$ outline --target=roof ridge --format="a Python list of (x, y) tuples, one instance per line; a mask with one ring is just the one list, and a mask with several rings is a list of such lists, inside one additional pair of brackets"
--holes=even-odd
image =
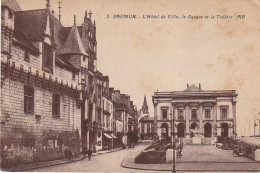
[(29, 10), (17, 11), (17, 13), (24, 13), (38, 11), (46, 11), (46, 9), (32, 9), (34, 10)]

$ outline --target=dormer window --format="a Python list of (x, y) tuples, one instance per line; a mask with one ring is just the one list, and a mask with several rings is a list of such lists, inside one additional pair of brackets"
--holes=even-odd
[(43, 52), (42, 50), (43, 54), (42, 54), (43, 56), (43, 71), (50, 73), (53, 73), (53, 51), (51, 46), (45, 43), (43, 45)]

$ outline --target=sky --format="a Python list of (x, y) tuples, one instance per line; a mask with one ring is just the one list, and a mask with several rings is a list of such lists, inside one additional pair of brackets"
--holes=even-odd
[[(259, 0), (232, 0), (228, 1), (220, 0), (184, 0), (163, 0), (159, 1), (153, 0), (75, 0), (61, 0), (61, 20), (64, 26), (71, 26), (73, 22), (73, 15), (77, 15), (77, 24), (82, 25), (84, 17), (85, 10), (93, 12), (92, 19), (96, 21), (97, 31), (97, 69), (110, 77), (110, 86), (121, 90), (121, 93), (129, 94), (131, 98), (140, 110), (145, 93), (146, 94), (151, 116), (153, 116), (152, 94), (156, 91), (181, 91), (185, 89), (187, 84), (201, 85), (203, 90), (234, 90), (238, 93), (237, 102), (237, 129), (239, 135), (253, 135), (253, 123), (254, 115), (260, 119), (260, 82), (259, 78), (260, 72), (260, 6)], [(23, 10), (41, 9), (46, 7), (46, 0), (17, 0)], [(137, 19), (114, 19), (112, 15), (137, 15)], [(166, 15), (165, 19), (151, 19), (143, 18), (143, 15)], [(51, 7), (58, 16), (58, 0), (51, 0)], [(192, 19), (187, 17), (190, 16), (205, 16), (209, 15), (209, 19)], [(233, 16), (232, 19), (217, 19), (215, 15), (222, 15)], [(180, 19), (168, 18), (168, 15), (177, 15)], [(245, 19), (238, 19), (237, 15), (245, 15)], [(256, 134), (260, 133), (256, 127)], [(185, 15), (185, 20), (181, 17)], [(215, 18), (211, 19), (212, 14)], [(110, 18), (106, 19), (108, 14)]]

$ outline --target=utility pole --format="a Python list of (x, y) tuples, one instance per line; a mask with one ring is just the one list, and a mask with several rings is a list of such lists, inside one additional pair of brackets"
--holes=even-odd
[(176, 165), (175, 161), (176, 163), (175, 156), (175, 146), (176, 148), (175, 139), (175, 128), (174, 130), (175, 126), (174, 127), (175, 123), (175, 119), (174, 115), (172, 111), (172, 110), (171, 108), (171, 113), (170, 113), (172, 117), (172, 130), (173, 128), (172, 133), (172, 140), (173, 154), (173, 164), (172, 173), (176, 173), (176, 166), (175, 163)]
[(255, 119), (256, 121), (255, 116), (254, 114), (254, 125), (253, 123), (254, 127), (254, 138), (255, 136), (255, 128), (256, 126)]
[(249, 138), (250, 136), (250, 122), (249, 124)]

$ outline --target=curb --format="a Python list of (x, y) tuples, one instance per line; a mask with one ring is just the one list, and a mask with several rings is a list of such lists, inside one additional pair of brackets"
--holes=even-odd
[(56, 163), (47, 165), (40, 165), (35, 167), (29, 168), (20, 169), (14, 170), (7, 170), (5, 171), (12, 172), (21, 172), (29, 170), (41, 168), (48, 167), (52, 166), (65, 164), (70, 163), (76, 162), (79, 161), (84, 160), (85, 156), (84, 155), (81, 159), (69, 161), (64, 162), (60, 163)]
[[(47, 167), (58, 165), (66, 164), (80, 161), (84, 160), (86, 157), (87, 156), (83, 156), (82, 158), (77, 160), (67, 161), (59, 163), (55, 163), (47, 165), (40, 165), (35, 167), (29, 168), (20, 169), (14, 170), (5, 170), (8, 171), (15, 172), (26, 171), (34, 169), (42, 168)], [(117, 149), (119, 150), (115, 150), (103, 153), (96, 153), (91, 156), (94, 156), (102, 154), (110, 153), (115, 152), (123, 149)]]
[[(127, 166), (124, 165), (125, 157), (121, 163), (121, 167), (131, 169), (138, 170), (142, 170), (155, 171), (163, 171), (161, 172), (165, 171), (166, 172), (167, 171), (168, 172), (173, 170), (162, 170), (150, 169), (142, 168), (138, 168)], [(179, 171), (181, 170), (177, 170), (175, 171)]]
[[(224, 169), (219, 170), (215, 169), (214, 171), (214, 169), (210, 170), (192, 169), (187, 169), (189, 170), (183, 169), (176, 169), (176, 171), (180, 171), (183, 172), (181, 171), (189, 172), (193, 171), (200, 172), (220, 172), (224, 171), (231, 172), (239, 172), (237, 171), (242, 172), (240, 171), (245, 172), (243, 171), (248, 172), (259, 172), (259, 170), (242, 170), (244, 169), (238, 170), (240, 169), (236, 170)], [(121, 167), (130, 169), (139, 170), (154, 171), (166, 172), (166, 171), (170, 172), (168, 171), (172, 171), (172, 169), (164, 170), (155, 169), (151, 168), (150, 169), (148, 168), (141, 168), (126, 166), (124, 164), (126, 158), (125, 157), (121, 163)]]

